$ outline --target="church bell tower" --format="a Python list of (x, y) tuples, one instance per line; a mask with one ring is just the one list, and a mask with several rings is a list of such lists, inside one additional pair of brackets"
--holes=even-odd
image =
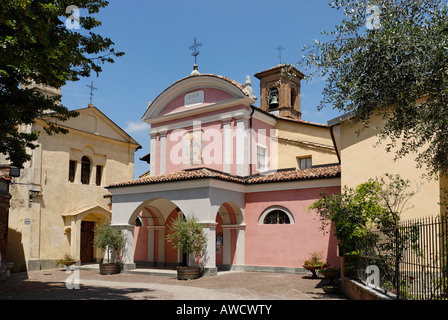
[(301, 119), (300, 104), (300, 81), (304, 78), (304, 74), (302, 73), (292, 65), (280, 64), (272, 68), (253, 75), (260, 80), (260, 108), (264, 111), (271, 113), (278, 116), (295, 119)]

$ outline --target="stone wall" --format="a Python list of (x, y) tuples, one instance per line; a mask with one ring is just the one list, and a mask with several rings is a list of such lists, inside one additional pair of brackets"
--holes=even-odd
[(354, 280), (346, 276), (345, 267), (346, 262), (344, 257), (342, 257), (340, 262), (341, 266), (341, 291), (348, 299), (353, 300), (394, 300), (397, 298), (390, 294), (386, 294), (380, 291), (370, 287), (364, 284), (359, 281)]
[(351, 300), (394, 300), (394, 298), (385, 294), (384, 294), (379, 291), (369, 287), (357, 281), (344, 277), (342, 281), (342, 291), (345, 296)]

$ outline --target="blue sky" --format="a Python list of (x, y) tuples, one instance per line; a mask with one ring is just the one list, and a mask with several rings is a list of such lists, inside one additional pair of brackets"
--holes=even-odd
[[(302, 56), (302, 46), (312, 43), (313, 39), (322, 39), (321, 30), (331, 31), (343, 18), (342, 14), (329, 6), (327, 0), (219, 0), (110, 0), (110, 4), (95, 16), (104, 24), (94, 31), (115, 41), (115, 48), (127, 54), (117, 59), (114, 64), (104, 64), (102, 73), (62, 87), (63, 103), (70, 109), (86, 108), (90, 100), (90, 90), (87, 86), (93, 81), (95, 86), (93, 104), (141, 144), (143, 148), (135, 153), (135, 178), (147, 171), (149, 166), (138, 159), (149, 152), (149, 127), (140, 122), (149, 102), (155, 99), (163, 90), (174, 82), (190, 74), (195, 60), (189, 49), (195, 36), (202, 45), (198, 58), (199, 72), (223, 75), (244, 84), (246, 75), (250, 75), (255, 93), (259, 97), (259, 81), (252, 75), (279, 64), (279, 52), (275, 49), (280, 45), (285, 48), (282, 52), (282, 62), (296, 64)], [(339, 114), (330, 108), (318, 112), (316, 107), (322, 98), (322, 90), (325, 82), (322, 78), (302, 83), (301, 102), (303, 120), (325, 123)]]

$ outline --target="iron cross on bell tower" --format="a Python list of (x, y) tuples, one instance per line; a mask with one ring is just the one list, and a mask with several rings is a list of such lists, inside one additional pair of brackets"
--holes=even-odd
[(276, 48), (275, 49), (279, 51), (279, 56), (278, 56), (280, 64), (282, 64), (282, 51), (286, 48), (282, 47), (279, 43), (279, 46)]

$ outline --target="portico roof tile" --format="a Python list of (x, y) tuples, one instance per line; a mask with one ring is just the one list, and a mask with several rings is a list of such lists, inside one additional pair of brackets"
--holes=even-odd
[(281, 182), (307, 180), (340, 177), (340, 165), (326, 165), (303, 170), (291, 169), (282, 170), (270, 172), (263, 174), (258, 174), (253, 176), (241, 177), (228, 174), (208, 168), (201, 168), (184, 170), (155, 176), (151, 176), (133, 180), (120, 182), (111, 185), (107, 188), (113, 188), (144, 185), (159, 183), (165, 183), (190, 180), (203, 179), (214, 179), (249, 185), (254, 184)]

